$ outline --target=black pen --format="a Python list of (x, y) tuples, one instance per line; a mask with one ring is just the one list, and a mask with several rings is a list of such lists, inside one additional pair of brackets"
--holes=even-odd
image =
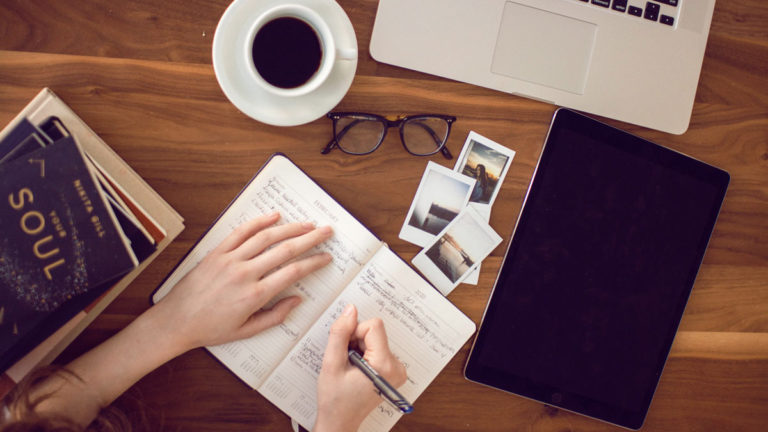
[(348, 352), (348, 356), (352, 364), (360, 370), (371, 380), (381, 396), (404, 414), (413, 412), (413, 406), (390, 384), (368, 364), (368, 363), (356, 350), (350, 349)]

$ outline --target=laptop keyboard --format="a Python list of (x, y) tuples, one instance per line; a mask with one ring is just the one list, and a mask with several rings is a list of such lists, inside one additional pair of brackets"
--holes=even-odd
[(669, 26), (674, 27), (678, 14), (680, 0), (656, 0), (652, 1), (636, 0), (578, 0), (584, 3), (588, 3), (594, 6), (606, 8), (618, 13), (623, 13), (630, 17), (643, 20), (650, 22), (654, 22)]

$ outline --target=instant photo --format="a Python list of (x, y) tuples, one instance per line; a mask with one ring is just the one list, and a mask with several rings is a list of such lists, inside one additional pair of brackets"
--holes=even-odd
[(402, 239), (422, 247), (431, 242), (462, 210), (466, 205), (474, 186), (475, 180), (430, 161), (427, 166), (420, 183), (413, 202), (403, 224), (399, 236)]
[(493, 249), (501, 242), (501, 238), (472, 207), (466, 207), (432, 242), (413, 258), (412, 263), (442, 294), (447, 295), (490, 254)]
[[(478, 265), (477, 267), (466, 276), (462, 282), (463, 284), (477, 285), (479, 281), (479, 277), (481, 270), (482, 265)], [(468, 206), (473, 208), (488, 224), (490, 220), (490, 212), (486, 212), (487, 206), (481, 205), (474, 203), (469, 202)]]
[(489, 217), (492, 204), (496, 198), (515, 154), (514, 151), (476, 133), (472, 130), (468, 136), (464, 146), (453, 170), (474, 179), (476, 183), (470, 196), (469, 202), (473, 203), (481, 214), (485, 214)]
[[(475, 178), (477, 182), (470, 197), (470, 203), (480, 215), (484, 216), (486, 221), (490, 220), (491, 207), (497, 196), (510, 165), (516, 152), (472, 131), (468, 136), (453, 171)], [(462, 283), (477, 284), (479, 280), (480, 266), (467, 277)]]

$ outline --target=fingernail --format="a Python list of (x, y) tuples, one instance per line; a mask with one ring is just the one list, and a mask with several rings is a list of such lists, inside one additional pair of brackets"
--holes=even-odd
[(303, 222), (300, 226), (304, 229), (310, 230), (315, 228), (315, 224), (311, 222)]
[(323, 226), (318, 228), (321, 234), (327, 235), (331, 235), (332, 233), (333, 232), (331, 227), (329, 226)]
[(342, 314), (345, 316), (347, 316), (352, 315), (355, 309), (354, 305), (350, 303), (351, 304), (347, 304), (344, 309)]

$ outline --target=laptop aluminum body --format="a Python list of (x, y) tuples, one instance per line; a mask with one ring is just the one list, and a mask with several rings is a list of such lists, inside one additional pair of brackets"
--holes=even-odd
[(380, 0), (370, 46), (371, 55), (378, 61), (575, 109), (675, 134), (683, 134), (688, 128), (714, 7), (715, 0), (507, 0)]

